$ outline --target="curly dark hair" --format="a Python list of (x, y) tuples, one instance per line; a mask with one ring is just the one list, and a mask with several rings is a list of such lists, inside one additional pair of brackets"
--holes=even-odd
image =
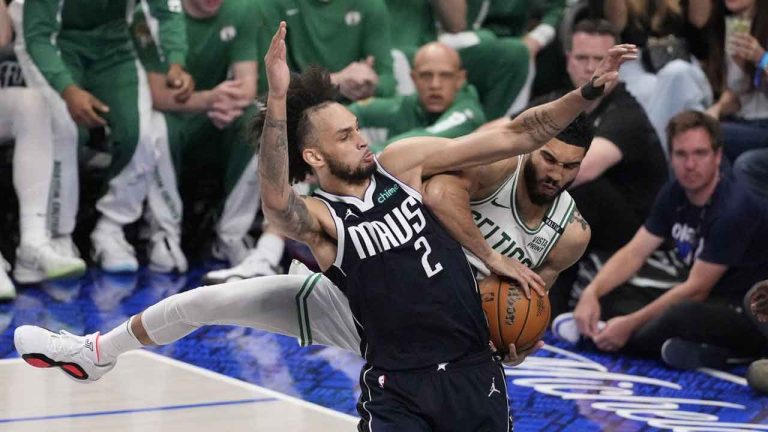
[[(326, 69), (314, 65), (309, 67), (300, 74), (292, 74), (286, 100), (286, 122), (288, 147), (289, 179), (291, 183), (303, 181), (312, 171), (311, 167), (303, 160), (302, 151), (306, 146), (310, 137), (310, 128), (309, 115), (314, 111), (328, 104), (337, 100), (337, 87), (331, 83), (330, 74)], [(266, 117), (266, 108), (263, 108), (254, 119), (250, 128), (255, 143), (259, 144)]]

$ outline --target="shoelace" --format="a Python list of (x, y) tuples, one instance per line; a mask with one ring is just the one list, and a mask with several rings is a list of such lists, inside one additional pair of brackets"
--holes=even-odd
[[(68, 355), (78, 354), (82, 349), (82, 344), (78, 342), (78, 337), (64, 330), (60, 330), (58, 337), (54, 337), (50, 338), (50, 348), (52, 352), (62, 352)], [(67, 351), (66, 348), (68, 343), (71, 345)]]

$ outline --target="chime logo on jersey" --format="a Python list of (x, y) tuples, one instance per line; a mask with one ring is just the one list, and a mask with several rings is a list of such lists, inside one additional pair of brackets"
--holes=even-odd
[(233, 40), (236, 37), (237, 33), (235, 27), (230, 25), (230, 26), (223, 27), (220, 31), (220, 37), (221, 41), (226, 42)]
[(395, 207), (384, 216), (382, 221), (366, 221), (354, 226), (349, 226), (348, 231), (356, 251), (360, 259), (364, 259), (407, 243), (423, 230), (426, 224), (425, 218), (415, 198), (410, 196), (399, 205), (399, 207)]
[(392, 187), (385, 190), (381, 193), (379, 195), (377, 199), (377, 202), (381, 204), (385, 201), (399, 190), (399, 186), (396, 184), (392, 186)]

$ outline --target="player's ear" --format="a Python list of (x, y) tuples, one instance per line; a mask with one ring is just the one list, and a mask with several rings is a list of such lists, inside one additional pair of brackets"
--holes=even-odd
[(318, 168), (326, 164), (325, 163), (322, 153), (317, 148), (313, 147), (307, 147), (302, 152), (302, 156), (305, 162), (314, 168)]

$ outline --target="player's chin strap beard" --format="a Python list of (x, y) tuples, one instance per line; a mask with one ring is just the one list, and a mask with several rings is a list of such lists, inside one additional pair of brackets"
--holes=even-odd
[(586, 84), (581, 87), (581, 96), (585, 99), (591, 101), (595, 100), (604, 95), (605, 85), (603, 85), (598, 87), (593, 84), (597, 78), (592, 76), (592, 79)]

